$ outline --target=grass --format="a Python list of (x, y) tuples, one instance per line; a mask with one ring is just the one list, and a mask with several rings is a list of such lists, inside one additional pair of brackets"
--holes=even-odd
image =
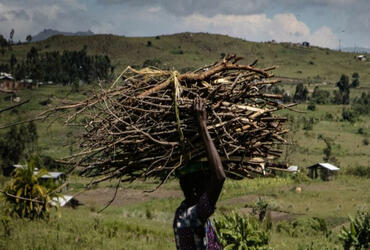
[[(4, 225), (0, 225), (0, 248), (5, 249), (121, 249), (175, 249), (172, 227), (172, 221), (175, 209), (181, 201), (181, 197), (165, 199), (155, 199), (123, 206), (111, 206), (99, 215), (96, 211), (104, 205), (94, 206), (89, 205), (81, 206), (76, 209), (66, 208), (61, 209), (62, 218), (58, 218), (57, 213), (53, 212), (49, 221), (31, 221), (16, 219), (9, 221), (10, 235), (5, 235)], [(267, 197), (269, 201), (274, 203), (274, 209), (289, 211), (295, 218), (311, 218), (316, 216), (325, 220), (329, 230), (328, 235), (321, 234), (313, 235), (301, 235), (297, 237), (290, 236), (283, 232), (279, 232), (275, 229), (280, 222), (273, 222), (270, 245), (274, 249), (298, 249), (313, 244), (315, 249), (340, 249), (340, 243), (337, 238), (338, 231), (344, 223), (348, 223), (348, 216), (354, 215), (358, 209), (369, 209), (370, 201), (367, 190), (370, 180), (365, 178), (346, 176), (340, 176), (332, 182), (312, 181), (301, 184), (302, 192), (297, 194), (293, 189), (297, 184), (289, 177), (270, 179), (260, 179), (236, 181), (227, 180), (215, 216), (219, 216), (221, 211), (234, 210), (244, 207), (243, 197), (249, 196), (252, 202), (257, 201), (258, 197)], [(178, 188), (177, 180), (173, 180), (163, 186), (163, 190)], [(85, 181), (74, 177), (73, 182)], [(223, 205), (229, 201), (233, 203), (228, 207)], [(156, 185), (145, 183), (146, 187)]]

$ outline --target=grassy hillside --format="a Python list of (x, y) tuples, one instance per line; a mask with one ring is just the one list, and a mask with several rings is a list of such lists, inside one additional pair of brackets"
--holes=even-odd
[[(276, 75), (285, 77), (306, 79), (316, 81), (326, 81), (333, 82), (337, 81), (342, 73), (350, 75), (354, 72), (360, 73), (361, 86), (370, 86), (370, 62), (361, 62), (354, 59), (355, 54), (342, 52), (316, 47), (304, 47), (286, 43), (262, 43), (250, 42), (228, 36), (203, 33), (180, 33), (182, 34), (167, 35), (152, 37), (125, 37), (110, 35), (98, 35), (81, 37), (75, 36), (55, 36), (41, 42), (19, 45), (13, 47), (14, 54), (19, 58), (23, 58), (33, 45), (41, 51), (68, 50), (79, 50), (86, 46), (89, 54), (108, 54), (116, 67), (116, 74), (128, 65), (136, 65), (141, 66), (146, 59), (158, 59), (161, 63), (160, 67), (181, 70), (185, 70), (198, 67), (205, 64), (209, 64), (220, 58), (223, 54), (232, 53), (245, 57), (245, 64), (259, 58), (259, 67), (278, 65)], [(11, 52), (7, 51), (5, 55), (0, 57), (0, 63), (8, 60)]]

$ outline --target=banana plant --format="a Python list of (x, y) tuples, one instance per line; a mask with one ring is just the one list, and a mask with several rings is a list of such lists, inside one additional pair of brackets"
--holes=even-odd
[(225, 214), (220, 218), (214, 221), (217, 234), (218, 234), (220, 242), (224, 247), (225, 250), (245, 250), (266, 249), (270, 249), (268, 246), (269, 237), (269, 233), (259, 224), (256, 218), (250, 217), (245, 217), (235, 212), (229, 214)]
[(349, 228), (343, 227), (339, 235), (339, 239), (343, 242), (343, 246), (345, 250), (356, 249), (354, 250), (369, 249), (370, 247), (370, 213), (363, 211), (358, 211), (355, 218), (350, 218), (350, 223)]
[(39, 182), (42, 175), (48, 175), (48, 171), (44, 169), (39, 170), (35, 172), (36, 166), (36, 160), (32, 157), (25, 167), (16, 169), (14, 175), (5, 188), (5, 195), (6, 211), (11, 215), (16, 215), (22, 218), (28, 218), (32, 219), (39, 218), (48, 218), (50, 205), (49, 201), (51, 200), (53, 195), (50, 194), (50, 189), (46, 186)]

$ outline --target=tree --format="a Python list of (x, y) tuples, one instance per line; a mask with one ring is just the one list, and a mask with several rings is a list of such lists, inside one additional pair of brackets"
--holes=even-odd
[(318, 137), (319, 140), (323, 140), (326, 145), (326, 148), (323, 149), (324, 156), (323, 159), (325, 162), (331, 162), (335, 164), (339, 165), (337, 160), (335, 156), (332, 153), (332, 145), (334, 144), (332, 138), (323, 136), (321, 133)]
[(11, 56), (9, 60), (10, 67), (12, 72), (13, 73), (15, 65), (17, 64), (17, 60), (14, 54), (11, 54)]
[(336, 84), (339, 89), (339, 91), (341, 102), (340, 104), (349, 104), (349, 98), (350, 92), (349, 79), (347, 75), (343, 74), (342, 75), (340, 79)]
[(26, 37), (26, 40), (29, 44), (32, 40), (32, 37), (33, 36), (29, 35)]
[(350, 87), (352, 88), (356, 88), (358, 87), (360, 83), (359, 78), (359, 74), (356, 72), (355, 71), (352, 75), (352, 82)]
[(9, 45), (12, 45), (13, 43), (14, 29), (11, 29), (11, 31), (9, 37)]
[(298, 84), (297, 84), (294, 96), (293, 95), (293, 99), (295, 102), (299, 102), (306, 101), (307, 99), (308, 92), (307, 88), (302, 84), (304, 83), (300, 83)]
[(0, 154), (2, 162), (3, 167), (7, 167), (10, 165), (15, 164), (22, 160), (24, 156), (25, 144), (24, 138), (16, 126), (13, 126), (5, 135), (3, 139), (0, 140)]

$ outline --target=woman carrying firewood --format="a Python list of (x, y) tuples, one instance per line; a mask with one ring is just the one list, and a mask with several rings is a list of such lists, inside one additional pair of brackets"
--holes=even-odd
[(222, 249), (215, 232), (210, 222), (209, 217), (215, 212), (215, 206), (220, 194), (226, 177), (224, 171), (221, 160), (207, 128), (207, 115), (202, 101), (199, 97), (194, 100), (194, 110), (199, 126), (199, 132), (207, 154), (208, 162), (204, 163), (197, 161), (192, 161), (177, 172), (180, 180), (180, 185), (185, 197), (185, 199), (178, 208), (176, 212), (173, 225), (177, 249)]

